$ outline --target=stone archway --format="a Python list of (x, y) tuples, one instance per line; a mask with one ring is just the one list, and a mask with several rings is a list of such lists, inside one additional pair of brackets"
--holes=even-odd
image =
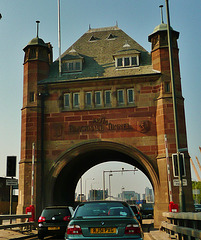
[[(74, 195), (76, 186), (78, 181), (83, 174), (88, 170), (94, 166), (101, 163), (109, 161), (118, 161), (127, 163), (135, 166), (145, 174), (150, 181), (152, 185), (154, 190), (155, 200), (155, 208), (154, 212), (155, 218), (155, 226), (160, 221), (162, 216), (161, 212), (167, 211), (168, 207), (168, 199), (164, 202), (160, 202), (160, 192), (161, 187), (160, 184), (158, 166), (157, 168), (156, 162), (151, 161), (148, 157), (141, 152), (135, 148), (131, 146), (114, 142), (106, 141), (90, 141), (83, 143), (79, 144), (67, 150), (55, 163), (50, 172), (49, 176), (50, 176), (47, 182), (46, 194), (48, 200), (48, 204), (74, 204)], [(162, 209), (159, 205), (163, 206)]]

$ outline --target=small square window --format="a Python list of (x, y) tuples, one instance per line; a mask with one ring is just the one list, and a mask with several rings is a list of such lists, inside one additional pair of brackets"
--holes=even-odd
[(132, 61), (131, 65), (136, 66), (137, 64), (137, 57), (131, 57), (131, 63)]
[(111, 104), (111, 92), (112, 91), (108, 90), (106, 91), (105, 92), (105, 104), (106, 106)]
[(117, 90), (117, 100), (118, 104), (123, 104), (124, 102), (124, 94), (123, 90)]
[(73, 93), (73, 107), (79, 107), (79, 93)]
[(95, 92), (95, 104), (96, 106), (100, 106), (101, 104), (101, 93), (102, 92), (99, 91)]
[(127, 96), (128, 104), (134, 103), (134, 89), (128, 89), (127, 92)]
[(68, 64), (68, 70), (71, 71), (73, 70), (73, 62), (72, 62)]
[(124, 66), (129, 66), (130, 65), (130, 61), (129, 57), (125, 57), (127, 58), (124, 58)]
[(70, 95), (71, 94), (68, 93), (64, 94), (64, 107), (65, 107), (69, 108), (70, 106)]
[(117, 61), (117, 66), (123, 66), (122, 58), (118, 58)]
[(165, 82), (165, 91), (166, 93), (170, 93), (170, 83), (169, 82)]
[(80, 70), (81, 67), (80, 62), (75, 62), (75, 70)]
[(35, 96), (34, 92), (30, 92), (30, 102), (34, 102), (35, 100)]
[(86, 106), (91, 106), (92, 104), (92, 93), (90, 92), (86, 92), (85, 95), (85, 102)]

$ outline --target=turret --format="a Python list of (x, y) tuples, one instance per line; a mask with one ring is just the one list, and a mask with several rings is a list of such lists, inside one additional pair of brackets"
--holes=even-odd
[[(24, 80), (23, 101), (23, 107), (29, 106), (29, 105), (33, 106), (34, 102), (36, 103), (37, 89), (37, 82), (48, 77), (49, 71), (49, 67), (52, 62), (52, 47), (50, 43), (45, 43), (42, 39), (38, 37), (38, 27), (37, 29), (37, 36), (30, 41), (24, 49), (23, 49), (25, 53), (24, 62)], [(36, 22), (39, 23), (39, 21)]]
[[(163, 72), (165, 71), (169, 71), (169, 52), (168, 45), (167, 28), (167, 24), (166, 24), (162, 22), (162, 23), (155, 27), (153, 33), (148, 36), (148, 40), (152, 44), (151, 48), (152, 61), (153, 69), (156, 70)], [(179, 38), (179, 32), (175, 31), (171, 28), (172, 38), (173, 55), (174, 59), (174, 65), (176, 73), (179, 70), (178, 51), (177, 39)]]
[[(34, 155), (35, 163), (35, 171), (34, 188), (36, 183), (41, 181), (40, 175), (41, 169), (40, 162), (41, 144), (41, 111), (41, 102), (39, 97), (38, 88), (38, 82), (48, 77), (50, 66), (52, 62), (52, 47), (50, 43), (45, 43), (42, 39), (38, 37), (38, 27), (39, 21), (37, 21), (37, 36), (30, 41), (24, 49), (25, 54), (24, 61), (24, 70), (23, 93), (23, 105), (21, 113), (21, 158), (19, 168), (20, 173), (19, 186), (19, 198), (22, 198), (23, 200), (18, 206), (18, 213), (23, 213), (25, 208), (31, 204), (31, 172), (32, 154), (32, 150), (33, 142), (35, 145), (35, 157)], [(34, 206), (36, 203), (35, 199), (36, 191), (32, 197)], [(37, 189), (39, 195), (40, 193), (41, 195), (39, 186)]]

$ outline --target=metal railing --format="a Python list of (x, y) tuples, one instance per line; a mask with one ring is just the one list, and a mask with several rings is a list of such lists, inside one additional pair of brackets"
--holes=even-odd
[(164, 211), (163, 216), (167, 218), (167, 220), (161, 223), (161, 230), (165, 231), (171, 235), (175, 235), (176, 236), (178, 240), (196, 240), (201, 239), (201, 213), (183, 212), (175, 213), (169, 212), (165, 212)]
[[(0, 215), (0, 229), (5, 229), (20, 228), (21, 232), (25, 226), (26, 230), (27, 231), (32, 231), (32, 227), (34, 226), (34, 222), (29, 222), (26, 220), (32, 216), (31, 214), (22, 214), (20, 215)], [(9, 220), (11, 222), (8, 224), (3, 224), (3, 220), (4, 222), (5, 220)], [(17, 220), (15, 219), (20, 219), (19, 224), (18, 222), (13, 223), (13, 220)]]

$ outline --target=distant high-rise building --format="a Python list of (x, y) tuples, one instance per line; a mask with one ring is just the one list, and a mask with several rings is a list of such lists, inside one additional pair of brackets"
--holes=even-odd
[(132, 199), (130, 200), (140, 200), (140, 194), (138, 193), (134, 193), (134, 196), (130, 198)]
[(139, 200), (137, 199), (138, 197), (137, 193), (134, 192), (136, 191), (122, 191), (122, 193), (117, 196), (120, 198), (120, 199), (125, 201), (130, 200)]
[[(89, 201), (94, 200), (102, 200), (103, 198), (103, 190), (99, 189), (98, 190), (96, 189), (92, 189), (89, 191), (89, 195), (88, 199)], [(108, 196), (108, 190), (105, 190), (105, 198), (109, 197)]]
[(154, 202), (154, 199), (153, 190), (147, 187), (145, 189), (145, 198), (146, 202)]

